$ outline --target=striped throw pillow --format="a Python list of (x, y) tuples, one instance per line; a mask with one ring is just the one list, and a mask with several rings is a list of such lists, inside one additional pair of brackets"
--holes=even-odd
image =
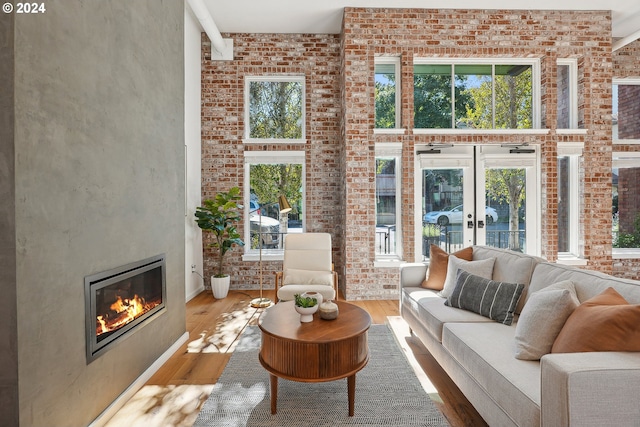
[(445, 301), (445, 305), (471, 311), (506, 325), (511, 325), (513, 321), (514, 315), (518, 301), (524, 289), (524, 284), (517, 284), (495, 281), (471, 274), (459, 268), (457, 274), (456, 285), (451, 296)]

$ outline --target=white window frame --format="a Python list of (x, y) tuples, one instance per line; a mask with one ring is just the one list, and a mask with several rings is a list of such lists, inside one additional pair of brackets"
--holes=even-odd
[[(640, 78), (624, 78), (618, 79), (614, 78), (612, 82), (612, 86), (615, 85), (619, 86), (621, 85), (625, 86), (632, 85), (640, 85)], [(613, 138), (613, 144), (640, 144), (640, 139), (621, 139)]]
[(569, 163), (568, 179), (569, 215), (568, 221), (569, 225), (569, 252), (558, 252), (558, 263), (577, 265), (586, 265), (587, 261), (581, 252), (580, 219), (581, 215), (580, 208), (580, 158), (583, 153), (584, 144), (581, 142), (558, 143), (557, 158), (568, 157)]
[[(245, 76), (244, 93), (244, 134), (243, 143), (268, 143), (272, 144), (283, 143), (291, 144), (300, 143), (306, 143), (306, 87), (304, 75), (278, 75), (276, 76)], [(302, 98), (301, 107), (302, 109), (301, 114), (302, 120), (301, 127), (302, 137), (297, 139), (269, 138), (250, 138), (250, 84), (253, 82), (295, 82), (301, 84)]]
[[(305, 151), (245, 151), (244, 156), (244, 231), (244, 238), (245, 244), (244, 248), (243, 261), (259, 261), (259, 250), (255, 249), (251, 249), (250, 240), (250, 166), (256, 164), (279, 164), (286, 163), (302, 165), (302, 189), (303, 193), (302, 202), (302, 212), (306, 214), (306, 208), (305, 204), (306, 196), (306, 176)], [(269, 261), (283, 260), (283, 249), (262, 249), (262, 259)], [(306, 229), (306, 217), (303, 216), (303, 233)]]
[[(403, 133), (404, 131), (401, 125), (401, 106), (402, 102), (401, 79), (401, 58), (396, 56), (397, 57), (378, 57), (374, 58), (374, 81), (375, 79), (375, 65), (380, 64), (385, 64), (394, 65), (396, 82), (395, 105), (395, 128), (374, 128), (374, 134), (392, 134)], [(375, 107), (375, 99), (374, 101), (374, 109)]]
[[(445, 65), (453, 65), (452, 70), (452, 77), (455, 77), (455, 65), (472, 65), (476, 64), (493, 65), (530, 65), (532, 70), (532, 129), (454, 129), (433, 129), (413, 128), (414, 134), (485, 134), (547, 134), (550, 130), (541, 128), (541, 94), (540, 59), (536, 58), (500, 58), (414, 58), (414, 65), (428, 64)], [(492, 79), (495, 79), (494, 72), (496, 68), (492, 67)], [(495, 93), (492, 95), (495, 100)]]
[(569, 129), (578, 129), (578, 62), (576, 58), (561, 58), (557, 60), (557, 66), (569, 66), (569, 109), (570, 107)]
[(395, 213), (396, 222), (395, 225), (395, 252), (388, 254), (376, 254), (374, 267), (391, 267), (396, 266), (403, 260), (402, 229), (401, 215), (402, 211), (401, 207), (402, 187), (401, 183), (402, 175), (402, 143), (377, 143), (375, 147), (375, 158), (393, 158), (395, 161), (395, 174), (396, 178), (395, 193), (396, 200)]
[[(640, 167), (640, 152), (615, 152), (614, 150), (613, 157), (612, 168)], [(631, 258), (633, 259), (640, 258), (640, 248), (612, 248), (612, 258), (617, 259)]]

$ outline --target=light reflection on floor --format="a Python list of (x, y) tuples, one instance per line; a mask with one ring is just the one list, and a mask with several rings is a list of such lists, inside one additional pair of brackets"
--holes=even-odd
[(214, 331), (202, 330), (199, 334), (200, 337), (188, 343), (187, 348), (187, 353), (222, 353), (233, 352), (237, 338), (244, 329), (253, 319), (258, 317), (257, 314), (263, 309), (258, 309), (247, 306), (242, 309), (223, 314), (222, 319), (215, 327)]

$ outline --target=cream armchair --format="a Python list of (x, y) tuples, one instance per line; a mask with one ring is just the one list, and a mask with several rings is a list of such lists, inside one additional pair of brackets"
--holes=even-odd
[(337, 273), (333, 271), (332, 258), (331, 236), (327, 233), (295, 233), (286, 235), (284, 241), (284, 251), (283, 272), (276, 272), (276, 288), (278, 300), (283, 301), (293, 300), (295, 294), (314, 291), (320, 293), (324, 300), (335, 299), (338, 291), (338, 280)]

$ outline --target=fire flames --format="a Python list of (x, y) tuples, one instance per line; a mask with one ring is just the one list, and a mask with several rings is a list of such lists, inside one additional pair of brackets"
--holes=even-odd
[(136, 294), (133, 298), (123, 298), (119, 295), (115, 302), (110, 305), (111, 313), (97, 316), (97, 324), (96, 334), (97, 336), (117, 329), (136, 319), (136, 318), (157, 306), (160, 302), (152, 303), (148, 303)]

